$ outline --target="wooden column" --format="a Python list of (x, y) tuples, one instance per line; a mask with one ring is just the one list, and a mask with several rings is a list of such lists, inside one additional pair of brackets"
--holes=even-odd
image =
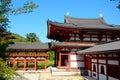
[(90, 72), (91, 76), (92, 78), (92, 71), (93, 73), (92, 68), (92, 55), (89, 55), (91, 62), (91, 74)]
[[(118, 54), (119, 62), (119, 75), (120, 73), (120, 54)], [(120, 80), (120, 74), (119, 76), (119, 80)]]
[(106, 80), (108, 80), (108, 54), (106, 54)]
[(37, 59), (35, 57), (34, 62), (34, 70), (37, 70)]
[(68, 55), (68, 58), (67, 65), (70, 70), (71, 67), (70, 65), (71, 61), (70, 63), (71, 58), (70, 60), (71, 53), (68, 53), (67, 57)]
[(57, 61), (57, 52), (55, 50), (55, 56), (54, 63), (55, 65), (54, 66), (56, 67), (58, 62)]
[(99, 61), (99, 55), (97, 55), (97, 80), (99, 80), (99, 64), (98, 59)]
[(59, 62), (59, 55), (58, 50), (56, 54), (57, 56), (57, 60), (56, 58), (57, 63), (56, 68), (58, 66)]
[(24, 71), (26, 71), (26, 58), (24, 58)]
[(13, 62), (13, 66), (16, 66), (16, 59), (14, 57)]
[(61, 65), (61, 53), (59, 53), (59, 55), (58, 66), (59, 68)]
[(46, 61), (47, 61), (45, 57), (44, 62), (44, 69), (46, 69)]
[(79, 36), (80, 34), (80, 40), (83, 41), (84, 37), (84, 33), (80, 33)]

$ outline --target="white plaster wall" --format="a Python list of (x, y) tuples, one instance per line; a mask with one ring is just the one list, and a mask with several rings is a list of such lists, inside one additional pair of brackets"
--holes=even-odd
[[(97, 65), (98, 64), (92, 63), (92, 76), (93, 78), (97, 79)], [(93, 65), (95, 65), (96, 67), (96, 72), (93, 72)], [(96, 76), (93, 75), (94, 74), (96, 74)]]
[(101, 63), (105, 63), (106, 65), (106, 60), (100, 60), (97, 62)]
[(106, 80), (106, 75), (100, 74), (99, 75), (99, 80)]
[(99, 73), (101, 73), (101, 66), (105, 67), (104, 68), (104, 72), (105, 71), (104, 73), (106, 74), (106, 65), (99, 64)]
[(84, 60), (84, 56), (82, 55), (70, 55), (70, 60)]
[(91, 72), (92, 71), (88, 70), (88, 76), (91, 76)]
[(70, 62), (70, 67), (84, 67), (84, 62)]
[(119, 62), (116, 60), (108, 60), (108, 64), (117, 65), (119, 65)]
[[(93, 72), (93, 67), (94, 63), (92, 63), (92, 70)], [(95, 64), (96, 68), (96, 73), (97, 71), (97, 64)]]
[(109, 76), (108, 79), (109, 80), (120, 80)]
[(97, 62), (97, 59), (92, 59), (92, 62)]
[[(96, 79), (97, 79), (97, 73), (96, 72), (92, 72), (92, 77)], [(93, 75), (96, 74), (96, 76)]]

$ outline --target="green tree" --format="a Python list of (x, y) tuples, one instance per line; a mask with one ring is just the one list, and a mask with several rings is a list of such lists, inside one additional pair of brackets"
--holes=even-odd
[(36, 34), (34, 33), (29, 33), (25, 35), (27, 36), (26, 37), (27, 41), (32, 42), (40, 42), (40, 41)]
[(25, 1), (27, 2), (23, 3), (23, 6), (18, 8), (13, 7), (12, 0), (0, 0), (0, 27), (6, 28), (5, 29), (9, 27), (8, 24), (10, 21), (9, 20), (9, 16), (14, 15), (18, 15), (19, 14), (32, 12), (34, 8), (38, 7), (39, 6), (31, 1)]
[(26, 42), (27, 41), (26, 38), (25, 38), (22, 36), (16, 33), (11, 33), (12, 39), (9, 39), (9, 42)]
[(12, 68), (8, 66), (4, 60), (0, 59), (0, 80), (2, 79), (7, 80), (11, 80), (9, 79), (13, 78), (14, 74), (15, 74), (14, 70), (16, 69), (13, 67)]
[(55, 60), (55, 52), (50, 50), (51, 51), (46, 52), (50, 55), (50, 60)]
[(112, 1), (118, 1), (118, 3), (117, 7), (120, 11), (120, 0), (109, 0)]
[(39, 6), (31, 1), (27, 1), (24, 3), (22, 4), (24, 5), (18, 8), (13, 7), (12, 0), (0, 0), (0, 80), (1, 78), (6, 80), (10, 80), (13, 76), (15, 74), (14, 69), (8, 66), (5, 61), (6, 59), (6, 55), (4, 54), (6, 50), (8, 43), (9, 40), (7, 39), (11, 38), (10, 32), (7, 31), (7, 29), (9, 26), (9, 22), (10, 22), (9, 20), (9, 16), (16, 15), (24, 13), (29, 13), (33, 11), (33, 9), (34, 9)]

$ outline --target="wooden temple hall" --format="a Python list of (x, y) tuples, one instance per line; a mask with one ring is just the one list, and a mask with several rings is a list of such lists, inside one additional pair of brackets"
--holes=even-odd
[[(49, 54), (47, 54), (47, 51), (51, 50), (55, 51), (55, 66), (60, 69), (74, 69), (87, 70), (89, 76), (96, 78), (98, 80), (120, 80), (120, 25), (111, 25), (105, 22), (103, 15), (97, 18), (80, 18), (72, 17), (68, 15), (66, 15), (64, 19), (64, 22), (58, 22), (50, 20), (47, 20), (47, 38), (55, 41), (50, 43), (39, 43), (21, 42), (17, 42), (13, 44), (9, 44), (8, 48), (9, 50), (5, 53), (10, 57), (8, 61), (9, 65), (12, 66), (16, 66), (20, 69), (25, 70), (33, 69), (31, 70), (38, 70), (38, 65), (39, 61), (44, 63), (44, 67), (46, 70), (47, 64), (47, 59), (49, 59)], [(32, 67), (27, 64), (33, 63)], [(21, 68), (20, 64), (24, 64)]]
[[(97, 18), (80, 18), (72, 17), (68, 15), (66, 15), (64, 19), (64, 22), (59, 22), (53, 21), (48, 19), (47, 22), (48, 31), (47, 34), (48, 39), (52, 39), (56, 41), (51, 43), (51, 49), (55, 51), (55, 62), (57, 67), (61, 69), (79, 69), (86, 70), (88, 71), (88, 75), (97, 79), (98, 80), (120, 80), (120, 25), (111, 25), (105, 22), (103, 15)], [(103, 43), (105, 44), (100, 44)], [(96, 45), (99, 44), (101, 45)]]
[[(36, 43), (32, 42), (34, 43), (28, 42), (16, 42), (12, 44), (9, 44), (8, 49), (9, 50), (5, 53), (9, 56), (8, 64), (12, 67), (13, 66), (17, 66), (19, 70), (26, 70), (24, 71), (29, 70), (38, 70), (38, 64), (39, 62), (43, 62), (44, 64), (44, 69), (46, 69), (47, 65), (47, 59), (49, 59), (49, 54), (47, 54), (48, 49), (49, 51), (49, 47), (48, 43)], [(28, 64), (31, 64), (31, 66), (28, 66)], [(24, 66), (21, 66), (22, 65)]]

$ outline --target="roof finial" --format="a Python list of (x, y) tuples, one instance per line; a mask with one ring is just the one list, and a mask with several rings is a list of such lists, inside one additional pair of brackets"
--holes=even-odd
[(103, 14), (101, 13), (99, 14), (100, 18), (103, 18)]
[(69, 16), (71, 14), (68, 12), (67, 11), (66, 16)]

